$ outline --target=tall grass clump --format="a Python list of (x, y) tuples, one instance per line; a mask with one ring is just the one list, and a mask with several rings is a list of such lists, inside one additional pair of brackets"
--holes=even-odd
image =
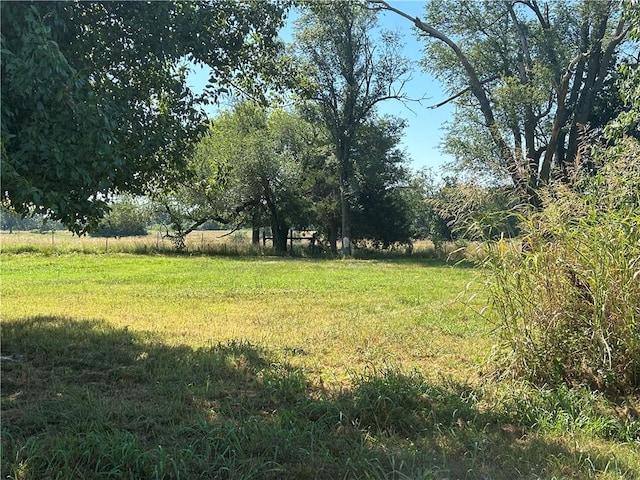
[(585, 386), (614, 395), (635, 393), (640, 390), (640, 144), (629, 140), (598, 154), (601, 167), (597, 174), (581, 179), (573, 189), (565, 185), (554, 185), (542, 192), (543, 210), (522, 218), (523, 239), (520, 243), (502, 240), (489, 243), (486, 264), (490, 273), (489, 290), (499, 327), (499, 345), (494, 356), (501, 375), (523, 377), (539, 385)]

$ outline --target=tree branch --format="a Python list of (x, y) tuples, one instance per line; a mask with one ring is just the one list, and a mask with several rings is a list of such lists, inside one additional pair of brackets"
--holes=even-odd
[[(532, 63), (531, 56), (527, 39), (524, 29), (516, 14), (512, 3), (508, 7), (510, 15), (513, 21), (519, 36), (523, 52), (524, 58), (527, 68), (531, 68), (530, 67)], [(521, 80), (526, 80), (523, 78), (527, 72), (521, 71)]]
[(550, 29), (550, 25), (548, 15), (548, 5), (546, 5), (546, 10), (545, 15), (543, 15), (536, 0), (516, 0), (513, 4), (520, 3), (530, 8), (534, 12), (540, 23), (544, 30)]
[[(379, 5), (383, 9), (393, 12), (412, 22), (417, 28), (431, 37), (441, 41), (451, 48), (462, 65), (467, 75), (469, 82), (469, 89), (479, 102), (481, 111), (484, 117), (492, 138), (505, 160), (512, 158), (512, 152), (507, 143), (502, 136), (497, 125), (490, 102), (483, 87), (483, 83), (479, 79), (476, 71), (458, 45), (447, 36), (435, 28), (423, 22), (417, 17), (412, 17), (406, 13), (392, 6), (386, 0), (368, 0), (372, 4)], [(513, 181), (517, 181), (516, 176)]]
[[(471, 90), (471, 87), (467, 87), (461, 91), (437, 104), (433, 105), (426, 107), (430, 109), (435, 109), (440, 107), (458, 98)], [(497, 74), (482, 81), (481, 84), (483, 85), (499, 78), (499, 74)]]

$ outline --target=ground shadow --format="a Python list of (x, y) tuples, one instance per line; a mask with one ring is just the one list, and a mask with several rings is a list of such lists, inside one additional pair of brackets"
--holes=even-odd
[[(432, 385), (418, 377), (389, 370), (355, 377), (353, 388), (338, 391), (311, 384), (304, 372), (281, 361), (272, 351), (240, 341), (194, 349), (184, 346), (168, 346), (124, 329), (114, 329), (105, 322), (52, 317), (42, 317), (2, 323), (2, 355), (14, 357), (2, 363), (2, 476), (6, 478), (261, 478), (318, 479), (351, 478), (552, 478), (567, 470), (586, 477), (596, 471), (605, 471), (613, 459), (583, 450), (578, 452), (546, 440), (507, 415), (481, 409), (477, 392), (463, 384)], [(623, 465), (630, 478), (640, 474)]]

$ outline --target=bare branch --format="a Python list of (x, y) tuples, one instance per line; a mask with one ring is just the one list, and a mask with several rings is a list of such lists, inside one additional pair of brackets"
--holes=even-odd
[(542, 27), (546, 30), (550, 28), (548, 4), (545, 5), (545, 14), (542, 13), (536, 0), (516, 0), (512, 3), (514, 5), (519, 3), (528, 7), (532, 10), (538, 19)]
[[(440, 107), (460, 97), (471, 90), (471, 87), (468, 87), (439, 103), (426, 107), (430, 109), (435, 109)], [(499, 78), (499, 75), (496, 74), (491, 77), (484, 80), (480, 83), (483, 85)]]
[[(512, 3), (508, 7), (510, 16), (514, 22), (516, 28), (519, 36), (525, 60), (527, 67), (530, 67), (532, 63), (531, 56), (527, 39), (523, 26), (519, 20), (516, 14)], [(523, 77), (525, 72), (521, 72), (521, 74)]]

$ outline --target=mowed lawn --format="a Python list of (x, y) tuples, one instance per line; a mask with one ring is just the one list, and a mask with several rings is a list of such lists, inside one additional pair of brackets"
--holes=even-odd
[(272, 349), (330, 382), (343, 380), (350, 373), (368, 367), (400, 366), (419, 369), (428, 376), (453, 375), (466, 378), (474, 376), (489, 347), (488, 328), (475, 314), (482, 306), (467, 287), (479, 274), (472, 269), (442, 264), (406, 261), (324, 260), (254, 257), (238, 258), (112, 254), (108, 255), (7, 255), (2, 257), (2, 317), (4, 321), (22, 320), (36, 316), (59, 317), (76, 320), (104, 321), (115, 328), (125, 327), (149, 340), (169, 345), (205, 346), (231, 340), (246, 341)]
[(419, 259), (369, 260), (319, 260), (298, 258), (106, 254), (33, 253), (1, 253), (2, 285), (2, 477), (16, 479), (77, 479), (100, 478), (141, 479), (559, 479), (564, 478), (633, 479), (640, 478), (640, 425), (633, 414), (583, 390), (540, 390), (519, 382), (493, 382), (483, 372), (495, 335), (494, 327), (478, 313), (486, 306), (480, 270)]

